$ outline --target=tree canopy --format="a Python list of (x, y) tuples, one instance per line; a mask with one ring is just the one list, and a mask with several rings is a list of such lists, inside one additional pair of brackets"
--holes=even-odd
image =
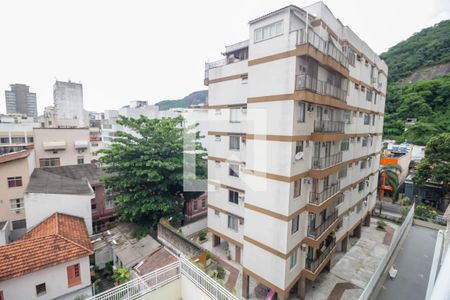
[(183, 166), (184, 138), (194, 139), (196, 152), (195, 156), (197, 177), (206, 178), (206, 169), (205, 154), (198, 140), (200, 134), (195, 131), (195, 126), (184, 128), (184, 121), (182, 117), (157, 119), (152, 119), (142, 116), (137, 119), (128, 118), (121, 116), (117, 122), (127, 130), (117, 132), (110, 149), (102, 150), (103, 155), (100, 160), (105, 166), (105, 171), (110, 175), (103, 179), (108, 192), (116, 202), (120, 219), (144, 225), (156, 225), (162, 217), (180, 218), (184, 199), (189, 199), (198, 196), (201, 192), (183, 192)]
[(429, 180), (440, 184), (442, 181), (444, 190), (448, 190), (448, 186), (450, 181), (450, 133), (442, 133), (430, 139), (425, 148), (425, 157), (419, 164), (417, 168), (417, 172), (414, 178), (414, 182), (420, 185), (425, 184)]

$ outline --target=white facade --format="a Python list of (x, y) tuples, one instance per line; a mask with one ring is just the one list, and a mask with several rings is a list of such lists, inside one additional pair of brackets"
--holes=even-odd
[(83, 218), (85, 222), (89, 235), (93, 235), (91, 204), (91, 199), (95, 197), (93, 190), (91, 195), (82, 195), (57, 194), (39, 193), (26, 193), (24, 198), (26, 221), (28, 230), (34, 227), (42, 221), (50, 216), (55, 212), (64, 213)]
[[(219, 240), (228, 242), (232, 257), (244, 266), (243, 296), (248, 297), (248, 276), (277, 291), (279, 297), (287, 297), (294, 285), (304, 286), (305, 279), (314, 280), (330, 261), (337, 244), (346, 249), (349, 234), (358, 235), (363, 221), (367, 222), (375, 205), (387, 77), (387, 65), (346, 26), (336, 19), (322, 1), (302, 9), (291, 5), (250, 22), (250, 40), (226, 47), (225, 60), (206, 64), (205, 82), (208, 86), (208, 104), (211, 123), (208, 135), (208, 169), (209, 191), (208, 227), (215, 236), (216, 244)], [(307, 13), (309, 26), (306, 30)]]
[(88, 114), (84, 109), (83, 102), (83, 89), (82, 84), (76, 83), (69, 81), (68, 82), (56, 81), (53, 87), (54, 103), (56, 118), (63, 120), (77, 120), (77, 127), (84, 127), (89, 125)]
[[(0, 281), (0, 291), (3, 291), (3, 296), (5, 300), (10, 299), (39, 299), (45, 300), (50, 299), (71, 300), (78, 296), (78, 295), (88, 297), (92, 295), (91, 287), (89, 257), (87, 256), (82, 258), (71, 261), (34, 272), (18, 277), (3, 281)], [(80, 264), (81, 284), (68, 288), (67, 267), (75, 264)], [(46, 293), (37, 297), (36, 290), (36, 286), (43, 283), (45, 283), (46, 287)]]

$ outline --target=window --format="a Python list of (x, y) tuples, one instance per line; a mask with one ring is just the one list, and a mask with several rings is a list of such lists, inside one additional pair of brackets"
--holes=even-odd
[(374, 93), (374, 104), (378, 103), (377, 102), (377, 95), (378, 94)]
[(370, 115), (368, 114), (364, 114), (364, 125), (369, 125), (370, 123)]
[(40, 167), (47, 167), (60, 166), (60, 158), (43, 158), (39, 160), (40, 163)]
[(376, 125), (375, 124), (375, 114), (373, 114), (372, 119), (372, 126)]
[(68, 266), (67, 269), (68, 286), (69, 288), (79, 284), (81, 284), (80, 267), (79, 263), (74, 265)]
[(303, 152), (304, 148), (303, 150), (303, 143), (305, 142), (301, 141), (297, 141), (296, 143), (295, 154), (302, 152)]
[(235, 191), (229, 190), (229, 202), (231, 202), (237, 204), (239, 203), (239, 193)]
[(365, 169), (367, 166), (367, 161), (366, 160), (362, 160), (360, 164), (360, 169)]
[(77, 164), (84, 164), (84, 157), (82, 156), (78, 156), (77, 159)]
[(362, 145), (363, 147), (367, 147), (368, 143), (368, 137), (364, 137), (362, 140)]
[(349, 110), (345, 110), (343, 113), (343, 119), (346, 124), (351, 124), (351, 111)]
[(202, 208), (205, 208), (206, 206), (206, 199), (202, 199), (201, 203), (202, 201)]
[(236, 217), (229, 215), (228, 216), (228, 228), (233, 230), (237, 232), (238, 230), (238, 219)]
[(24, 202), (23, 198), (17, 198), (15, 199), (11, 199), (10, 201), (10, 205), (11, 211), (16, 211), (24, 208)]
[(354, 86), (355, 89), (358, 90), (359, 90), (359, 84), (355, 83)]
[(234, 108), (230, 109), (230, 122), (233, 123), (240, 123), (241, 119), (240, 121), (240, 109), (238, 109)]
[(297, 250), (296, 248), (292, 254), (289, 259), (290, 263), (290, 269), (294, 268), (296, 266), (297, 262), (297, 254), (298, 248)]
[(216, 210), (214, 210), (214, 214), (217, 216), (220, 216), (220, 211)]
[(356, 213), (359, 213), (362, 209), (362, 202), (359, 202), (356, 207)]
[(9, 141), (9, 137), (0, 137), (0, 144), (7, 144), (11, 143)]
[(241, 78), (241, 83), (243, 84), (247, 84), (248, 82), (248, 75), (242, 75)]
[(339, 179), (345, 178), (347, 176), (347, 172), (348, 168), (347, 166), (343, 168), (339, 171), (338, 176)]
[(91, 210), (94, 214), (96, 211), (96, 204), (91, 204)]
[(239, 150), (240, 148), (240, 137), (238, 136), (229, 136), (229, 149), (232, 150)]
[(215, 141), (221, 141), (221, 139), (220, 135), (216, 135), (215, 137)]
[(291, 234), (292, 234), (296, 233), (299, 229), (299, 215), (297, 215), (293, 220), (292, 218), (291, 227)]
[(369, 90), (367, 90), (366, 95), (366, 100), (368, 101), (372, 101), (372, 98), (373, 92)]
[(336, 231), (339, 231), (341, 227), (342, 229), (343, 225), (343, 219), (341, 218), (338, 223), (336, 227)]
[(11, 137), (11, 143), (25, 143), (26, 141), (25, 137)]
[(354, 67), (355, 65), (355, 53), (353, 49), (349, 47), (346, 49), (348, 49), (347, 54), (348, 60), (350, 65)]
[(41, 283), (41, 284), (36, 285), (36, 295), (39, 296), (46, 294), (46, 285), (45, 283)]
[(342, 140), (341, 143), (341, 151), (348, 151), (349, 149), (349, 141), (347, 138), (346, 140)]
[(304, 102), (299, 102), (298, 105), (298, 110), (297, 121), (298, 123), (302, 123), (305, 122), (305, 108), (306, 106)]
[(278, 21), (278, 22), (259, 28), (255, 29), (254, 34), (254, 40), (255, 42), (259, 42), (279, 35), (282, 35), (283, 25), (282, 21)]
[(238, 177), (239, 177), (239, 165), (237, 164), (231, 164), (230, 162), (229, 167), (229, 176)]
[(194, 203), (193, 206), (194, 211), (198, 210), (198, 202), (199, 201), (195, 200), (192, 202)]
[(360, 192), (364, 190), (365, 185), (364, 180), (362, 183), (361, 181), (358, 185), (358, 192)]
[(299, 197), (301, 194), (301, 180), (303, 179), (299, 179), (294, 182), (294, 198)]
[(106, 209), (110, 209), (114, 207), (114, 202), (112, 197), (106, 197), (105, 202), (105, 207)]
[(18, 177), (8, 177), (7, 179), (8, 183), (8, 187), (10, 188), (14, 187), (18, 187), (22, 186), (22, 177), (20, 176)]

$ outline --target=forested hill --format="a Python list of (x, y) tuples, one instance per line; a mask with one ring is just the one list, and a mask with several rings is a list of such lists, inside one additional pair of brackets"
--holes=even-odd
[[(433, 136), (443, 132), (450, 132), (450, 74), (444, 74), (449, 71), (450, 57), (450, 19), (439, 23), (434, 26), (426, 28), (394, 46), (381, 55), (389, 67), (389, 80), (386, 103), (385, 114), (384, 134), (385, 138), (392, 138), (400, 142), (406, 141), (423, 145)], [(415, 125), (404, 126), (407, 118), (414, 118), (418, 120)], [(433, 77), (437, 74), (442, 76)]]
[(158, 106), (160, 110), (167, 110), (171, 108), (187, 108), (191, 106), (192, 105), (200, 105), (205, 103), (207, 95), (207, 90), (203, 90), (199, 91), (196, 91), (181, 99), (173, 100), (164, 100), (154, 104)]

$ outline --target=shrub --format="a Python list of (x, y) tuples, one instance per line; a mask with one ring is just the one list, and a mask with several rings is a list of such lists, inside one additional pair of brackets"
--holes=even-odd
[(126, 268), (117, 268), (114, 273), (112, 277), (118, 284), (122, 284), (130, 280), (131, 279), (131, 275), (129, 270)]
[(198, 234), (200, 242), (201, 241), (205, 241), (206, 239), (207, 234), (206, 230), (201, 230)]
[(380, 220), (377, 223), (377, 225), (376, 229), (378, 230), (385, 231), (385, 228), (387, 225), (384, 221)]
[(223, 267), (219, 266), (217, 268), (217, 278), (223, 280), (225, 277), (225, 271)]
[(429, 206), (423, 205), (418, 205), (415, 209), (415, 213), (414, 211), (415, 216), (422, 219), (422, 218), (429, 219), (434, 219), (437, 214), (436, 210)]

